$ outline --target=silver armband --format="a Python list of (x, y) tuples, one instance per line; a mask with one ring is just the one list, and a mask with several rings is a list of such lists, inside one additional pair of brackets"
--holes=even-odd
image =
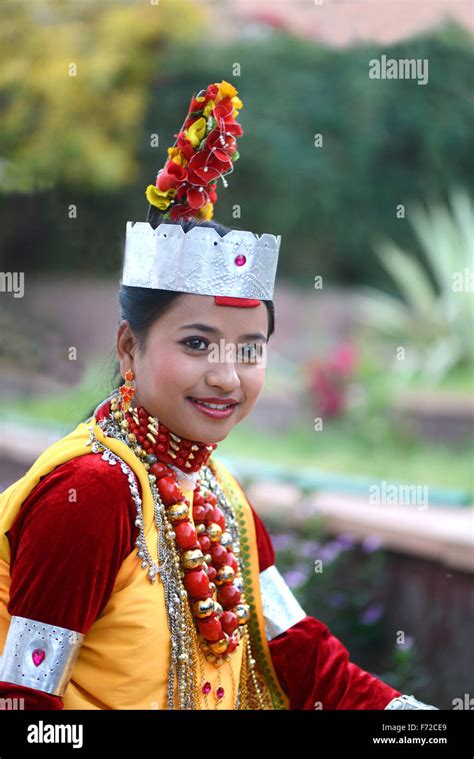
[(294, 625), (302, 619), (307, 616), (275, 565), (272, 565), (260, 573), (259, 578), (265, 628), (267, 640), (271, 640)]
[(384, 710), (402, 710), (407, 709), (430, 710), (439, 710), (438, 708), (424, 703), (418, 700), (412, 695), (402, 695), (391, 700)]
[(73, 667), (85, 636), (75, 631), (18, 616), (12, 616), (3, 652), (0, 658), (0, 681), (21, 685), (58, 696), (62, 696), (70, 679)]

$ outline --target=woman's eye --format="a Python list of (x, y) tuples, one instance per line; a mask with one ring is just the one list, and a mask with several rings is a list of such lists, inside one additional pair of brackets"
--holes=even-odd
[(204, 339), (200, 338), (191, 338), (189, 339), (184, 341), (184, 344), (194, 350), (201, 350), (200, 348), (196, 346), (196, 343), (202, 343), (207, 349), (208, 345), (207, 343)]

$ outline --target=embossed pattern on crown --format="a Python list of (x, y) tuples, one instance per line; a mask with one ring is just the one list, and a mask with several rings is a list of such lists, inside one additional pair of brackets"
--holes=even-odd
[(161, 224), (155, 229), (147, 222), (127, 222), (127, 229), (122, 284), (132, 286), (186, 292), (197, 294), (272, 300), (273, 294), (281, 237), (268, 234), (257, 235), (248, 231), (232, 230), (222, 238), (215, 229), (197, 226), (186, 232), (178, 224)]

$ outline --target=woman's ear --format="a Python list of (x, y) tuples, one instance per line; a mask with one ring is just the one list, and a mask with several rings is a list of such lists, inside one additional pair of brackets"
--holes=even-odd
[(116, 346), (120, 369), (122, 376), (124, 376), (126, 371), (133, 368), (134, 356), (136, 348), (136, 340), (128, 321), (122, 320), (118, 328)]

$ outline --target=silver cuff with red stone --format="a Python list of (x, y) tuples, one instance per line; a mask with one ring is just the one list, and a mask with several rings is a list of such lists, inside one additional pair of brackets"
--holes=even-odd
[(0, 657), (0, 681), (31, 688), (57, 696), (63, 696), (72, 674), (72, 670), (85, 636), (73, 630), (18, 616), (12, 616), (10, 625), (2, 655)]
[(268, 642), (307, 616), (304, 611), (275, 565), (272, 565), (259, 574), (260, 588), (266, 635)]

